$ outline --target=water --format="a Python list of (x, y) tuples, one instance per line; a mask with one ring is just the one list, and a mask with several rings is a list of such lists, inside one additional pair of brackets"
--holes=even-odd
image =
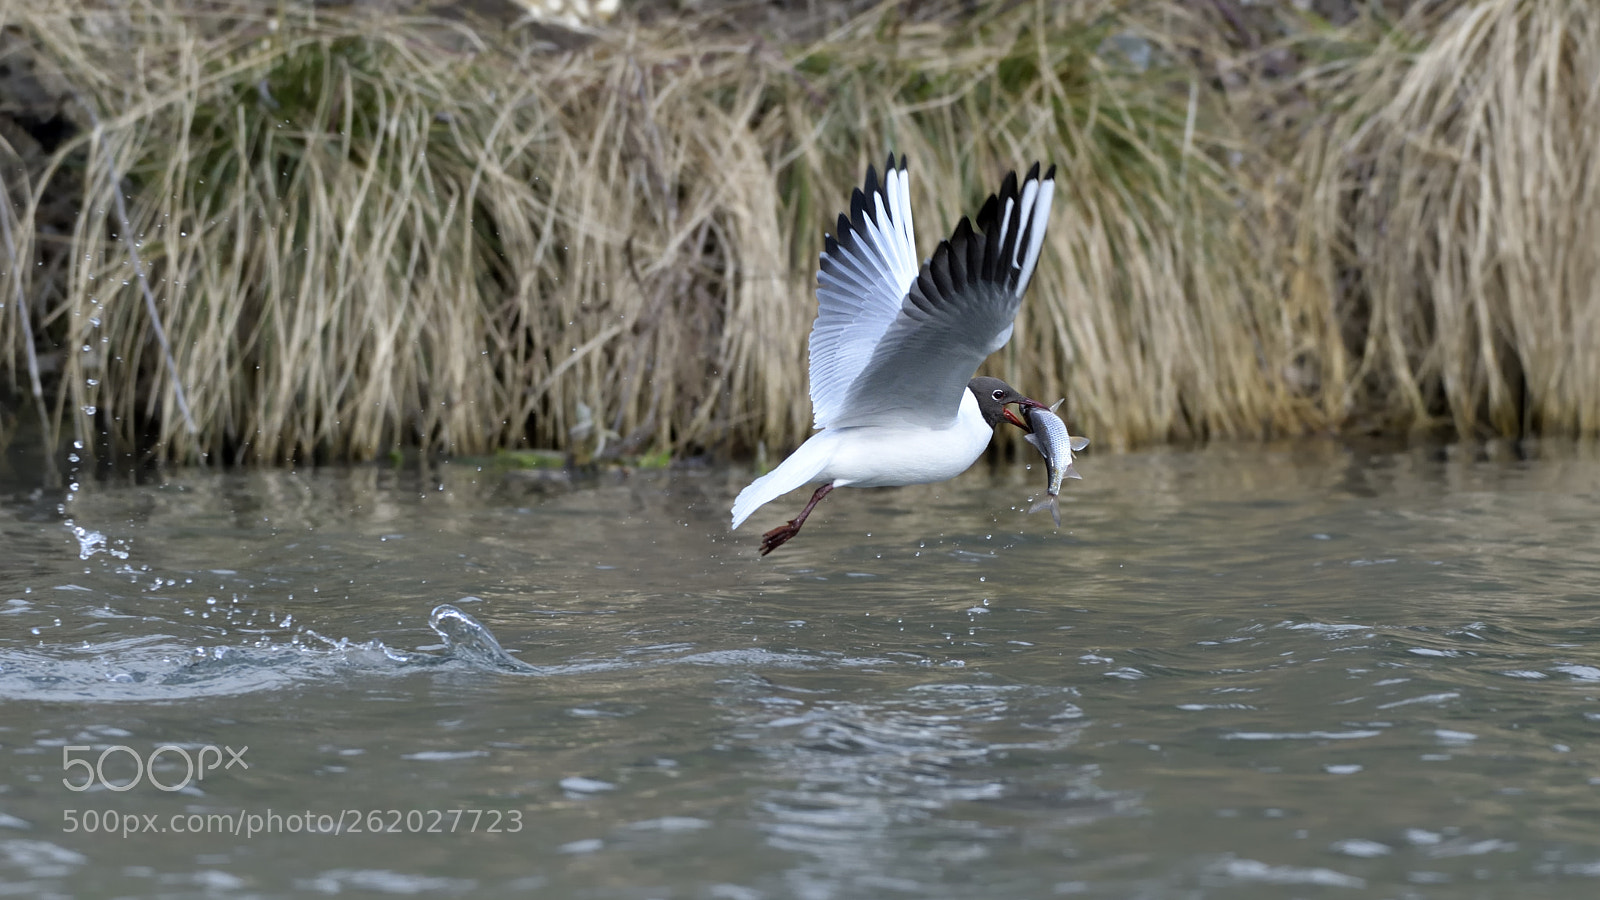
[(1063, 530), (1025, 512), (1044, 472), (1006, 463), (936, 487), (834, 493), (795, 540), (764, 560), (753, 553), (759, 532), (794, 515), (803, 495), (761, 510), (744, 532), (726, 532), (726, 508), (748, 473), (693, 469), (562, 483), (454, 464), (423, 472), (369, 468), (237, 473), (175, 472), (137, 484), (79, 476), (72, 493), (32, 487), (13, 469), (0, 501), (0, 893), (44, 897), (506, 896), (643, 898), (1590, 898), (1600, 891), (1600, 452), (1563, 444), (1379, 451), (1313, 444), (1086, 456), (1063, 497)]

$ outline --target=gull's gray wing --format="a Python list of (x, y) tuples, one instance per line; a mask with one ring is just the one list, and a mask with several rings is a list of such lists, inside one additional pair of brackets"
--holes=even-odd
[(840, 215), (836, 236), (827, 236), (818, 274), (818, 313), (810, 337), (810, 391), (816, 428), (836, 424), (846, 405), (851, 389), (879, 345), (880, 340), (900, 313), (903, 301), (919, 273), (904, 156), (897, 165), (891, 155), (886, 166), (884, 180), (880, 186), (874, 169), (869, 166), (864, 188), (853, 191), (850, 216)]
[[(1052, 202), (1054, 166), (1041, 178), (1036, 162), (1019, 186), (1015, 171), (1007, 175), (998, 194), (990, 196), (977, 216), (977, 232), (965, 217), (921, 268), (863, 367), (828, 411), (828, 426), (899, 423), (934, 426), (948, 424), (957, 416), (964, 390), (983, 360), (1008, 342), (1017, 308), (1036, 268)], [(813, 379), (817, 365), (813, 349)]]

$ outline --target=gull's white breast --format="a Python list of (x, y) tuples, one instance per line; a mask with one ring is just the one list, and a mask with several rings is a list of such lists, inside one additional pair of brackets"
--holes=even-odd
[(954, 477), (969, 468), (982, 454), (993, 436), (992, 427), (985, 422), (973, 394), (968, 390), (963, 392), (960, 410), (952, 424), (941, 428), (866, 425), (826, 430), (812, 440), (832, 434), (833, 451), (824, 473), (818, 480), (831, 480), (837, 486), (893, 486), (941, 481)]

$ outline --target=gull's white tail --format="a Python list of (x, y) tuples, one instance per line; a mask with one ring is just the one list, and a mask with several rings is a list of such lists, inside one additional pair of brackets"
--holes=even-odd
[(763, 505), (791, 491), (818, 480), (832, 457), (831, 442), (816, 439), (830, 432), (822, 432), (805, 443), (777, 467), (753, 482), (741, 491), (732, 507), (732, 528), (736, 529), (753, 513)]

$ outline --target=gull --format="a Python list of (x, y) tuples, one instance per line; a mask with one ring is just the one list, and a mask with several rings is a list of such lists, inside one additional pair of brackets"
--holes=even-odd
[(853, 191), (849, 215), (840, 214), (835, 235), (826, 237), (818, 273), (818, 313), (809, 338), (810, 395), (817, 431), (775, 469), (746, 486), (731, 506), (734, 530), (764, 504), (806, 485), (822, 482), (796, 518), (763, 534), (760, 553), (766, 555), (795, 536), (816, 505), (834, 488), (895, 486), (942, 481), (960, 474), (981, 456), (1001, 421), (1032, 431), (1008, 406), (1046, 408), (997, 378), (973, 376), (982, 361), (1009, 341), (1017, 309), (1038, 263), (1054, 190), (1054, 165), (1042, 176), (1037, 162), (1020, 182), (1012, 171), (981, 208), (974, 225), (965, 217), (925, 262), (918, 266), (904, 155), (897, 165), (891, 154), (881, 183), (869, 165), (864, 187)]

